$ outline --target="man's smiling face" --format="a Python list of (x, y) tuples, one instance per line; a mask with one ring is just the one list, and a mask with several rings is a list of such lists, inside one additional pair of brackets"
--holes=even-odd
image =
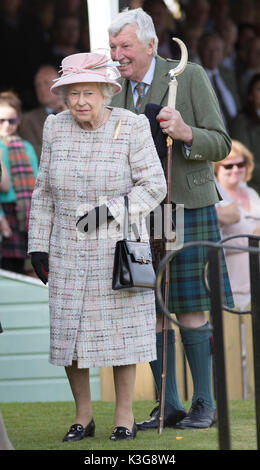
[(109, 40), (111, 55), (112, 59), (121, 63), (118, 69), (122, 77), (133, 81), (140, 82), (148, 70), (152, 60), (154, 47), (154, 40), (151, 40), (148, 45), (144, 46), (138, 39), (135, 27), (129, 24), (124, 27), (116, 36), (109, 34)]

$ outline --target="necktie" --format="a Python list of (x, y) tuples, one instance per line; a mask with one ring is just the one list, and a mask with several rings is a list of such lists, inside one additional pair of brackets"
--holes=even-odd
[(145, 95), (144, 96), (145, 83), (141, 82), (136, 85), (135, 90), (137, 90), (138, 96), (135, 106), (136, 111), (138, 111), (140, 108), (142, 99)]
[(218, 99), (219, 103), (222, 113), (224, 120), (227, 123), (229, 121), (230, 117), (230, 113), (228, 108), (226, 104), (221, 91), (218, 84), (215, 73), (212, 76), (212, 82), (214, 90)]

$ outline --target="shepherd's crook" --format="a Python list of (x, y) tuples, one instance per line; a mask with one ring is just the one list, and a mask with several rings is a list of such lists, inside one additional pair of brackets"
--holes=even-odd
[[(167, 360), (167, 343), (168, 321), (167, 317), (163, 314), (162, 325), (162, 347), (161, 370), (160, 397), (159, 402), (159, 420), (158, 433), (161, 434), (163, 429), (164, 421), (165, 394), (166, 384)], [(177, 67), (170, 70), (168, 74), (170, 78), (169, 84), (168, 101), (168, 106), (175, 109), (178, 82), (177, 82), (176, 77), (182, 73), (187, 65), (188, 55), (185, 44), (178, 38), (171, 38), (179, 44), (181, 51), (181, 59)], [(172, 156), (172, 152), (173, 140), (169, 135), (167, 139), (166, 176), (167, 188), (167, 194), (165, 200), (167, 210), (165, 218), (165, 228), (166, 234), (170, 233), (173, 228), (169, 226), (172, 219), (172, 214), (168, 212), (171, 205), (171, 178)], [(164, 288), (164, 301), (166, 306), (168, 306), (169, 280), (169, 263), (165, 267)], [(166, 239), (165, 248), (165, 255), (167, 252), (167, 241)]]

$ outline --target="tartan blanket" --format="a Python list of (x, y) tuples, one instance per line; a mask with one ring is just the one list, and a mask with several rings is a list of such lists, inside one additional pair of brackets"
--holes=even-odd
[(34, 188), (35, 180), (30, 162), (27, 154), (26, 153), (23, 141), (18, 135), (11, 135), (2, 139), (3, 143), (8, 147), (8, 154), (10, 165), (11, 178), (14, 191), (16, 195), (16, 209), (18, 225), (18, 230), (21, 232), (27, 232), (28, 230), (29, 216), (32, 192)]

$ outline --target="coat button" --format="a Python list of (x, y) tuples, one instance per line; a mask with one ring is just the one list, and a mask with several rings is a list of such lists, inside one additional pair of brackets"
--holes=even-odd
[(85, 271), (84, 270), (80, 270), (80, 273), (79, 273), (81, 277), (83, 277), (85, 273)]

